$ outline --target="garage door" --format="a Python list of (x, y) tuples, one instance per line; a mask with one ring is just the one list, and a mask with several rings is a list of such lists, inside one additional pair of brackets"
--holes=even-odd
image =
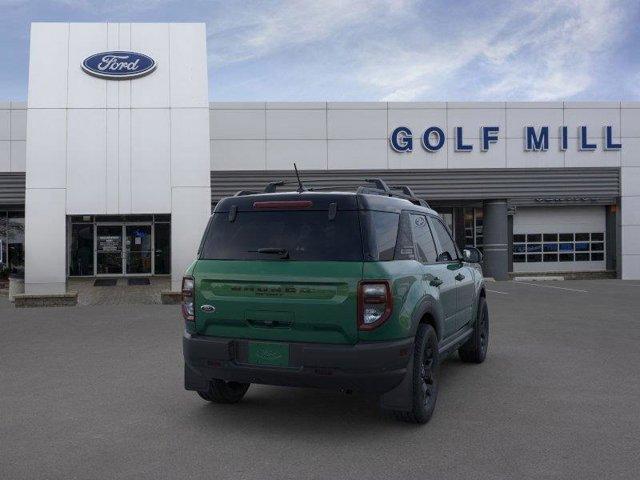
[(513, 222), (513, 272), (559, 272), (582, 271), (606, 271), (606, 214), (605, 207), (599, 206), (587, 207), (518, 207)]

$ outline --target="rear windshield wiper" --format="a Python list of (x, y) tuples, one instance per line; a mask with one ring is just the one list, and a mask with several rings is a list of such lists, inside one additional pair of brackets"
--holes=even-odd
[(268, 247), (266, 248), (260, 248), (257, 250), (251, 252), (256, 252), (260, 254), (267, 254), (280, 255), (281, 260), (282, 259), (288, 259), (290, 258), (288, 250), (283, 248)]

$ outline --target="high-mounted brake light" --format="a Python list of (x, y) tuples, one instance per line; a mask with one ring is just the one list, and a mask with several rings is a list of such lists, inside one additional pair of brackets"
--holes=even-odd
[(384, 279), (379, 281), (372, 281), (360, 282), (358, 289), (358, 328), (361, 330), (371, 330), (376, 328), (386, 321), (391, 315), (393, 307), (393, 296), (392, 298), (389, 282)]
[(254, 202), (253, 206), (255, 210), (256, 209), (301, 209), (310, 208), (313, 204), (313, 202), (308, 200), (295, 200), (293, 201), (262, 201)]
[(195, 321), (194, 310), (195, 286), (193, 277), (183, 277), (182, 286), (182, 313), (185, 321)]

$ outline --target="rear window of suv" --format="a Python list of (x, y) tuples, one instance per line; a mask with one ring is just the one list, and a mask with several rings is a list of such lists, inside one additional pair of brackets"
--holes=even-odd
[[(338, 211), (334, 219), (330, 219), (327, 211), (278, 211), (238, 212), (236, 218), (230, 222), (228, 212), (214, 213), (204, 241), (200, 258), (214, 260), (277, 260), (283, 257), (279, 254), (264, 253), (264, 249), (279, 249), (287, 252), (289, 261), (363, 261), (362, 242), (357, 211)], [(259, 253), (258, 249), (263, 249), (263, 253)]]

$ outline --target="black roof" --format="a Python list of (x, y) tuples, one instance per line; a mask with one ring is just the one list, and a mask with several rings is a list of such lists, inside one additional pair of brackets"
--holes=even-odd
[(228, 212), (234, 209), (238, 211), (253, 211), (255, 202), (302, 201), (310, 201), (311, 205), (304, 209), (313, 210), (329, 210), (331, 204), (335, 203), (337, 210), (369, 210), (399, 212), (403, 210), (413, 210), (436, 214), (431, 208), (416, 204), (405, 198), (385, 196), (378, 194), (332, 191), (325, 192), (306, 191), (302, 192), (286, 192), (247, 194), (224, 198), (215, 206), (215, 212)]
[[(424, 200), (416, 197), (411, 188), (405, 185), (394, 185), (390, 186), (383, 180), (379, 178), (364, 179), (365, 185), (358, 186), (352, 191), (342, 191), (337, 187), (321, 187), (305, 186), (299, 180), (297, 192), (277, 192), (278, 188), (287, 184), (283, 181), (274, 181), (267, 184), (262, 193), (250, 191), (238, 191), (235, 196), (222, 199), (216, 207), (215, 212), (225, 212), (233, 210), (253, 210), (256, 202), (299, 201), (306, 201), (311, 202), (304, 209), (319, 210), (335, 209), (342, 210), (361, 210), (398, 211), (412, 209), (435, 213)], [(286, 206), (271, 206), (267, 208), (276, 208), (287, 209)]]

